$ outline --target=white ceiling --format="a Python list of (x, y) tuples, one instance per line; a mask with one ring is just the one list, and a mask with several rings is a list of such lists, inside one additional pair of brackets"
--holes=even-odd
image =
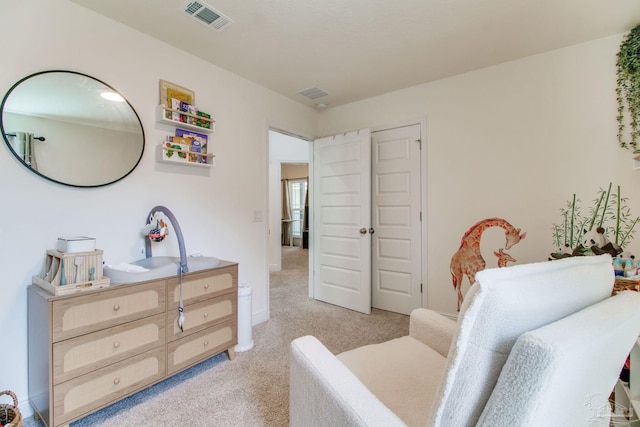
[[(70, 0), (192, 54), (290, 98), (311, 106), (321, 101), (331, 107), (531, 55), (627, 31), (640, 23), (640, 0), (628, 0), (205, 0), (207, 4), (236, 21), (221, 32), (216, 32), (182, 13), (187, 0)], [(298, 94), (300, 90), (316, 86), (330, 94), (312, 101)]]

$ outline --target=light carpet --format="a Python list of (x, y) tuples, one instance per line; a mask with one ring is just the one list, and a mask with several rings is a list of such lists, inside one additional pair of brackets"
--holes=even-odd
[[(226, 352), (177, 375), (71, 424), (71, 427), (105, 426), (203, 426), (288, 426), (289, 345), (292, 340), (303, 335), (314, 335), (335, 354), (364, 345), (381, 342), (408, 334), (408, 316), (375, 309), (367, 315), (308, 298), (308, 250), (284, 246), (282, 254), (282, 271), (271, 273), (271, 319), (253, 327), (254, 347), (246, 352), (238, 352), (234, 361), (228, 359)], [(44, 425), (30, 418), (24, 422), (24, 427), (39, 427)]]

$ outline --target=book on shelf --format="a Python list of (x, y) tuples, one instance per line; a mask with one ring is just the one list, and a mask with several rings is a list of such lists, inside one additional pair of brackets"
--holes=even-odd
[(209, 129), (213, 128), (212, 127), (211, 115), (202, 111), (198, 111), (197, 114), (200, 117), (202, 117), (207, 120), (199, 119), (201, 118), (196, 119), (196, 125), (203, 128)]
[[(167, 111), (166, 117), (174, 121), (193, 125), (197, 125), (197, 121), (196, 117), (191, 116), (198, 116), (198, 108), (185, 102), (178, 99), (171, 99), (171, 109), (175, 111)], [(181, 114), (181, 112), (185, 113), (187, 114)]]
[(169, 105), (164, 113), (164, 118), (177, 122), (184, 123), (205, 129), (213, 129), (215, 121), (211, 119), (211, 115), (200, 110), (197, 106), (189, 104), (179, 99), (172, 98)]
[(181, 111), (181, 106), (182, 102), (178, 99), (172, 99), (171, 102), (172, 102), (171, 107), (174, 111), (167, 112), (167, 115), (171, 115), (170, 119), (174, 121), (181, 122), (182, 122), (182, 115), (177, 111)]
[(181, 137), (172, 136), (168, 136), (164, 146), (166, 150), (163, 150), (163, 158), (168, 160), (181, 161), (188, 162), (188, 151), (190, 151), (191, 145), (191, 140)]
[(187, 116), (187, 123), (192, 125), (196, 125), (196, 118), (192, 116), (197, 116), (198, 112), (198, 108), (195, 106), (186, 104), (186, 108), (187, 106), (187, 111), (190, 115)]
[(193, 153), (199, 153), (206, 154), (208, 146), (208, 135), (180, 128), (176, 128), (175, 137), (183, 138), (190, 141), (190, 151), (188, 160), (191, 162), (202, 163), (207, 163), (207, 156), (198, 155)]

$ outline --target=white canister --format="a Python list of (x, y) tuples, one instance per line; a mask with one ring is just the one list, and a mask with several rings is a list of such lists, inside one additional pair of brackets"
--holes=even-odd
[(242, 352), (251, 349), (254, 345), (252, 337), (252, 289), (249, 285), (238, 285), (238, 344), (233, 348), (237, 352)]

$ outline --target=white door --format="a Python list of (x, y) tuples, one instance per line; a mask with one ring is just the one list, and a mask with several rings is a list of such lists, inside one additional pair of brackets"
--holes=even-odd
[(412, 310), (421, 306), (422, 299), (421, 278), (421, 184), (420, 151), (421, 147), (420, 124), (376, 132), (372, 132), (372, 221), (374, 234), (372, 236), (372, 307), (400, 313), (409, 314)]
[(371, 224), (371, 135), (369, 129), (365, 129), (345, 134), (322, 138), (314, 141), (313, 177), (313, 255), (313, 298), (368, 314), (371, 309), (371, 235), (369, 231)]

